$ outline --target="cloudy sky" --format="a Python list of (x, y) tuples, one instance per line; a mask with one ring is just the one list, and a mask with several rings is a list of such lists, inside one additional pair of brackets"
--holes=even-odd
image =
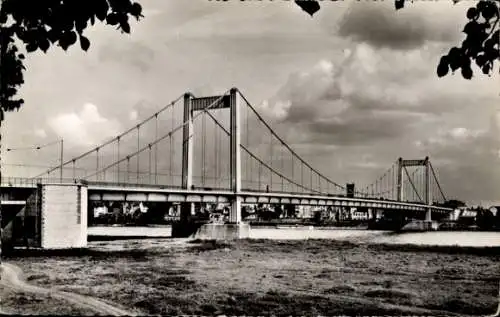
[[(65, 140), (65, 157), (73, 156), (128, 128), (186, 91), (200, 95), (221, 93), (234, 86), (238, 87), (295, 149), (316, 168), (337, 182), (367, 183), (379, 176), (399, 157), (422, 158), (428, 155), (436, 168), (447, 196), (487, 205), (500, 202), (500, 76), (487, 77), (479, 74), (470, 81), (463, 80), (459, 74), (438, 80), (435, 69), (440, 56), (463, 39), (462, 31), (469, 2), (453, 5), (451, 1), (417, 1), (396, 13), (392, 2), (323, 2), (321, 10), (312, 18), (290, 1), (229, 1), (224, 3), (204, 0), (142, 0), (145, 19), (132, 25), (132, 35), (124, 35), (107, 26), (98, 26), (85, 32), (92, 42), (89, 51), (84, 53), (76, 46), (65, 52), (57, 47), (45, 54), (38, 52), (28, 56), (25, 84), (20, 92), (26, 103), (20, 112), (7, 114), (2, 148), (41, 144), (61, 138)], [(51, 162), (40, 162), (40, 154), (28, 151), (4, 153), (3, 163), (57, 164), (58, 154), (56, 146), (49, 154)], [(12, 167), (6, 166), (3, 172), (14, 173)]]

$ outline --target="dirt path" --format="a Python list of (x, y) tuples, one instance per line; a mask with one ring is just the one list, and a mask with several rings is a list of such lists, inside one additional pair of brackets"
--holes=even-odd
[(53, 289), (40, 287), (28, 284), (25, 280), (21, 269), (15, 265), (3, 262), (1, 265), (1, 274), (0, 285), (14, 290), (37, 294), (50, 295), (51, 297), (61, 299), (72, 303), (80, 307), (89, 309), (98, 314), (117, 316), (124, 316), (122, 315), (130, 316), (137, 315), (136, 313), (119, 308), (93, 298), (63, 291), (58, 291)]

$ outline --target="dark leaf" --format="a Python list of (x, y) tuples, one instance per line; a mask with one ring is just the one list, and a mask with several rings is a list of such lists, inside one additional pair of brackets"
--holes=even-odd
[(106, 18), (109, 8), (107, 0), (97, 0), (96, 2), (95, 15), (100, 21), (104, 21)]
[(26, 47), (27, 52), (33, 52), (37, 50), (38, 49), (38, 45), (35, 42), (31, 42), (27, 44)]
[(138, 17), (140, 16), (142, 12), (142, 8), (140, 4), (135, 2), (134, 2), (131, 7), (130, 10), (130, 14), (134, 16), (134, 17)]
[(85, 36), (81, 35), (80, 36), (80, 45), (82, 50), (87, 51), (90, 46), (90, 41)]
[(15, 34), (16, 32), (17, 37), (24, 42), (25, 41), (27, 40), (26, 35), (26, 34), (25, 30), (21, 28), (17, 28)]
[(464, 78), (469, 80), (471, 79), (473, 74), (471, 69), (470, 66), (463, 66), (461, 69), (461, 73), (463, 77)]
[(75, 27), (78, 33), (80, 34), (87, 26), (87, 20), (85, 19), (79, 19), (75, 21)]
[(476, 8), (472, 7), (473, 8), (469, 8), (466, 15), (468, 19), (476, 19), (478, 16), (478, 12)]
[(41, 50), (45, 53), (46, 53), (50, 46), (50, 43), (48, 39), (46, 38), (41, 38), (38, 43)]
[(123, 31), (123, 32), (128, 33), (130, 33), (130, 24), (129, 26), (128, 22), (122, 22), (120, 25), (120, 26)]
[(438, 65), (437, 69), (437, 73), (438, 77), (442, 77), (447, 75), (449, 69), (448, 64), (446, 60), (446, 58), (442, 57)]
[(475, 60), (477, 65), (480, 67), (482, 67), (486, 62), (486, 58), (484, 54), (481, 54), (477, 56)]
[(486, 8), (488, 4), (487, 5), (487, 1), (481, 0), (477, 3), (476, 8), (481, 12)]
[(454, 48), (450, 49), (447, 60), (450, 67), (452, 71), (454, 71), (460, 67), (461, 56), (461, 52), (460, 51), (457, 47), (452, 47)]
[(404, 8), (405, 0), (395, 0), (395, 6), (396, 10), (398, 10)]
[(76, 33), (73, 31), (68, 31), (70, 32), (66, 32), (68, 46), (70, 46), (76, 43), (77, 37)]
[(301, 9), (307, 13), (312, 17), (320, 8), (318, 1), (306, 0), (295, 0), (295, 2)]
[(62, 49), (66, 51), (67, 50), (69, 46), (66, 41), (65, 41), (61, 39), (59, 42), (59, 46), (60, 45)]
[(493, 17), (498, 15), (498, 8), (493, 3), (489, 2), (487, 2), (485, 7), (483, 8), (481, 12), (483, 17), (488, 21), (489, 20)]
[(491, 67), (489, 63), (487, 63), (483, 65), (482, 68), (482, 72), (487, 75), (490, 73)]
[(492, 50), (495, 44), (496, 44), (493, 40), (492, 38), (489, 39), (484, 42), (484, 47), (485, 51)]
[[(64, 32), (61, 36), (60, 40), (59, 41), (59, 45), (64, 49), (62, 50), (67, 50), (67, 48), (73, 44), (75, 43), (73, 42), (72, 44), (73, 35), (72, 37), (71, 33), (75, 33), (71, 31), (69, 32)], [(76, 38), (76, 35), (75, 36)]]
[(59, 33), (56, 29), (53, 28), (49, 30), (47, 35), (49, 40), (53, 43), (57, 42), (59, 39), (60, 34)]
[(468, 35), (477, 33), (479, 29), (478, 23), (475, 21), (469, 21), (465, 26), (462, 32)]
[(111, 25), (115, 25), (118, 24), (118, 15), (115, 13), (110, 13), (106, 18), (107, 24)]

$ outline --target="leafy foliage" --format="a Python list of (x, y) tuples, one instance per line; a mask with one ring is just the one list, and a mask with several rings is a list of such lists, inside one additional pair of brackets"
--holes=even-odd
[[(460, 47), (452, 47), (447, 55), (442, 56), (437, 67), (437, 74), (439, 78), (448, 75), (450, 69), (453, 72), (460, 68), (462, 76), (466, 79), (471, 79), (473, 76), (473, 71), (471, 65), (473, 60), (485, 75), (491, 75), (494, 68), (495, 61), (500, 61), (500, 40), (499, 36), (500, 0), (480, 0), (476, 5), (468, 10), (466, 15), (469, 20), (462, 31), (467, 35), (465, 39)], [(295, 1), (301, 8), (312, 16), (316, 12), (320, 9), (318, 1), (300, 1)], [(395, 0), (395, 6), (396, 10), (404, 8), (406, 0)], [(451, 0), (456, 3), (461, 0)]]
[(467, 36), (460, 47), (452, 47), (447, 55), (442, 56), (437, 68), (437, 75), (440, 77), (446, 76), (451, 68), (452, 73), (460, 68), (462, 76), (466, 79), (470, 79), (474, 76), (471, 65), (473, 60), (485, 75), (491, 75), (495, 61), (500, 61), (500, 50), (499, 23), (500, 16), (498, 0), (494, 1), (480, 0), (475, 7), (471, 7), (467, 12), (467, 17), (470, 21), (465, 25), (463, 32)]
[(303, 0), (296, 0), (295, 2), (301, 9), (307, 13), (312, 17), (318, 10), (319, 12), (320, 7), (319, 3), (317, 1)]
[(18, 109), (24, 103), (23, 99), (14, 99), (18, 89), (24, 82), (23, 75), (25, 68), (23, 63), (24, 55), (19, 53), (18, 42), (23, 43), (28, 53), (40, 50), (46, 53), (51, 46), (57, 45), (66, 50), (78, 41), (81, 49), (87, 51), (90, 46), (90, 40), (82, 33), (89, 25), (93, 25), (98, 21), (114, 26), (123, 33), (130, 33), (129, 16), (139, 20), (142, 16), (142, 6), (129, 0), (45, 0), (41, 1), (23, 0), (3, 0), (0, 12), (0, 39), (1, 43), (0, 92), (1, 113)]

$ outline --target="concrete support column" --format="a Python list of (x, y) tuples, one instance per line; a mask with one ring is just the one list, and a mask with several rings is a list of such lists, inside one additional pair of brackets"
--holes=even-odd
[(288, 204), (287, 206), (286, 204), (286, 213), (285, 213), (287, 217), (291, 217), (295, 215), (296, 215), (296, 205), (292, 204)]
[(231, 203), (229, 215), (229, 223), (236, 224), (240, 224), (242, 220), (241, 211), (241, 205), (242, 200), (241, 197), (236, 197)]
[(194, 142), (193, 135), (193, 117), (192, 100), (193, 96), (189, 93), (184, 94), (184, 101), (183, 122), (189, 122), (183, 126), (183, 132), (182, 155), (182, 189), (190, 189), (192, 186), (193, 160), (193, 146)]
[[(193, 112), (192, 101), (193, 95), (187, 92), (184, 97), (183, 122), (188, 122), (183, 127), (182, 157), (182, 189), (191, 189), (193, 184), (193, 146), (194, 142), (193, 133)], [(186, 222), (189, 220), (194, 209), (194, 204), (190, 203), (181, 203), (178, 208), (180, 208), (179, 213), (181, 222)]]
[(187, 203), (185, 202), (178, 205), (180, 209), (179, 211), (180, 217), (181, 222), (185, 222), (189, 221), (189, 220), (194, 213), (194, 207), (195, 209), (194, 203)]
[(240, 122), (240, 98), (238, 90), (235, 87), (230, 90), (230, 163), (230, 170), (231, 190), (236, 194), (231, 204), (229, 222), (237, 224), (241, 223), (241, 203), (242, 199), (237, 195), (241, 190), (241, 150), (240, 143), (241, 145)]

